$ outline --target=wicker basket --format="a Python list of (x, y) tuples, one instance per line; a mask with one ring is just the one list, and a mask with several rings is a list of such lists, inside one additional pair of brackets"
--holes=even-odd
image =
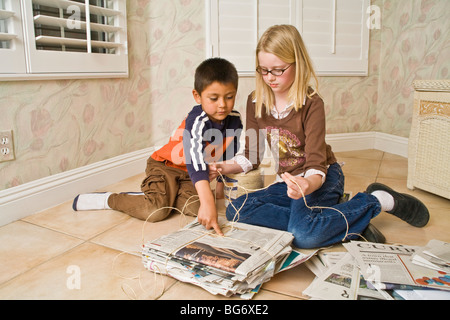
[(411, 130), (409, 139), (408, 162), (408, 172), (407, 185), (409, 189), (419, 188), (450, 199), (450, 84), (450, 80), (441, 80), (437, 81), (415, 81), (414, 84), (415, 91), (414, 96), (414, 107)]

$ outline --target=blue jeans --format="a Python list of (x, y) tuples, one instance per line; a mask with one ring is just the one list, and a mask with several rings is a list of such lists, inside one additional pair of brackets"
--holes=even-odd
[[(294, 236), (293, 245), (299, 248), (316, 248), (330, 245), (341, 242), (345, 237), (347, 229), (347, 224), (342, 214), (332, 209), (310, 209), (305, 206), (304, 199), (294, 200), (287, 196), (287, 185), (283, 182), (271, 185), (268, 189), (248, 194), (248, 198), (245, 202), (246, 194), (231, 202), (234, 206), (228, 205), (226, 215), (228, 220), (266, 227), (291, 232)], [(344, 191), (344, 177), (340, 164), (336, 163), (330, 166), (324, 183), (321, 188), (305, 197), (308, 207), (318, 206), (335, 208), (344, 214), (348, 222), (350, 235), (345, 239), (356, 239), (368, 225), (371, 219), (377, 216), (381, 211), (381, 207), (377, 199), (372, 195), (364, 193), (358, 193), (350, 201), (339, 203)], [(237, 215), (235, 207), (238, 211)]]

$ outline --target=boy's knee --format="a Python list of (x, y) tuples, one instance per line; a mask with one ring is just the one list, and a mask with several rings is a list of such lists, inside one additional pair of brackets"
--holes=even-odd
[[(135, 217), (141, 220), (144, 220), (150, 222), (158, 222), (163, 220), (168, 217), (172, 209), (168, 208), (162, 208), (154, 211), (153, 212), (147, 211), (136, 212)], [(129, 214), (132, 215), (134, 214)]]

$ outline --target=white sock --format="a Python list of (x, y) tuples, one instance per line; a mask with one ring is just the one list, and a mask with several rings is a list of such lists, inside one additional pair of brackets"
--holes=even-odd
[(73, 204), (73, 208), (75, 211), (92, 210), (96, 210), (111, 209), (108, 204), (108, 198), (113, 193), (109, 192), (104, 193), (93, 193), (81, 194), (77, 196), (74, 200)]
[(381, 209), (386, 212), (394, 209), (394, 199), (391, 194), (390, 194), (387, 192), (379, 190), (372, 192), (371, 194), (377, 198), (381, 205)]

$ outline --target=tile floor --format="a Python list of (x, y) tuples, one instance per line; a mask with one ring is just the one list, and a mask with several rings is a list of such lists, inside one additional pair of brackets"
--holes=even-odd
[[(214, 296), (200, 288), (180, 282), (165, 276), (156, 275), (143, 268), (140, 256), (140, 247), (143, 242), (178, 229), (186, 223), (176, 214), (161, 222), (153, 224), (140, 221), (121, 213), (110, 210), (73, 212), (70, 201), (52, 208), (0, 227), (0, 299), (192, 299), (208, 300), (213, 299), (229, 299), (221, 296)], [(415, 228), (388, 214), (382, 213), (371, 222), (385, 234), (388, 243), (400, 243), (412, 245), (424, 245), (432, 238), (450, 242), (450, 201), (421, 190), (408, 190), (406, 186), (407, 159), (375, 150), (337, 153), (339, 161), (345, 162), (343, 169), (346, 175), (346, 190), (354, 194), (365, 189), (367, 185), (375, 181), (385, 183), (402, 192), (413, 194), (426, 203), (431, 213), (430, 223), (422, 229)], [(305, 299), (301, 292), (310, 284), (314, 276), (306, 267), (300, 266), (279, 274), (264, 285), (254, 299), (285, 300)], [(138, 175), (104, 188), (110, 191), (138, 191), (142, 175)], [(344, 250), (341, 245), (337, 245), (331, 250)]]

